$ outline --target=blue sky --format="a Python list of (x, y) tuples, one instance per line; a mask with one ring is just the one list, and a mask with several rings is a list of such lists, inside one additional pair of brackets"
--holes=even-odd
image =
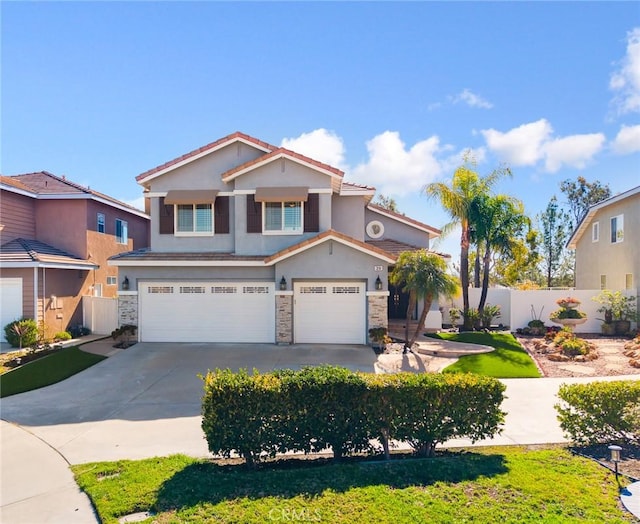
[[(609, 184), (615, 194), (640, 184), (640, 8), (637, 2), (436, 3), (170, 2), (2, 2), (1, 172), (6, 175), (46, 170), (128, 202), (141, 202), (141, 188), (135, 183), (135, 175), (237, 130), (277, 145), (281, 144), (345, 170), (346, 180), (372, 185), (396, 200), (402, 212), (439, 228), (449, 220), (440, 207), (420, 194), (428, 182), (450, 178), (464, 150), (472, 150), (482, 175), (505, 164), (515, 175), (498, 189), (522, 199), (530, 217), (542, 211), (562, 180), (579, 176)], [(440, 246), (455, 253), (456, 237)]]

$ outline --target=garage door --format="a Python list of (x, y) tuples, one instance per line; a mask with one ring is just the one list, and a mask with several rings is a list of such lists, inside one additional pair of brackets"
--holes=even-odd
[(253, 343), (262, 342), (273, 343), (275, 339), (275, 303), (273, 283), (251, 282), (146, 282), (139, 285), (139, 321), (140, 337), (142, 341), (157, 342), (246, 342)]
[(4, 326), (13, 321), (19, 319), (23, 316), (22, 289), (22, 278), (0, 278), (0, 332), (1, 330), (0, 340), (5, 341)]
[(361, 282), (300, 282), (294, 284), (294, 338), (296, 342), (302, 343), (366, 344), (366, 303), (365, 284)]

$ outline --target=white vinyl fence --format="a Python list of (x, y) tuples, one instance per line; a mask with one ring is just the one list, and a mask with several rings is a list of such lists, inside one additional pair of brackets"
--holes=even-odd
[(110, 298), (90, 296), (83, 296), (82, 304), (83, 310), (83, 325), (91, 330), (91, 334), (108, 335), (118, 327), (118, 300), (115, 298)]
[[(576, 331), (584, 333), (600, 333), (600, 327), (603, 321), (603, 314), (596, 311), (602, 306), (593, 300), (602, 290), (514, 290), (499, 288), (488, 289), (487, 304), (500, 305), (501, 309), (501, 317), (493, 320), (493, 324), (502, 324), (513, 332), (517, 329), (526, 327), (529, 321), (538, 318), (548, 326), (560, 326), (551, 322), (549, 317), (551, 313), (560, 307), (555, 303), (558, 299), (570, 296), (579, 299), (581, 303), (578, 309), (587, 315), (587, 322), (576, 327)], [(443, 313), (443, 323), (450, 323), (448, 312), (451, 307), (462, 309), (462, 295), (454, 299), (440, 302)], [(477, 307), (482, 289), (476, 288), (469, 288), (469, 295), (470, 307)], [(621, 291), (628, 296), (637, 296), (637, 289)]]

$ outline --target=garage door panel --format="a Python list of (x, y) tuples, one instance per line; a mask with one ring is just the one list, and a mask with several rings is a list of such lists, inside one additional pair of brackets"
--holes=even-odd
[(294, 321), (295, 341), (302, 343), (342, 343), (365, 344), (366, 314), (366, 306), (365, 285), (361, 282), (301, 282), (294, 284)]
[[(0, 278), (0, 328), (1, 328), (13, 321), (19, 319), (23, 316), (23, 299), (22, 278)], [(0, 340), (5, 341), (5, 337), (4, 330), (2, 329), (0, 336)]]
[(140, 297), (141, 339), (145, 341), (232, 342), (273, 342), (275, 338), (275, 304), (273, 283), (239, 282), (221, 282), (187, 283), (174, 282), (165, 284), (151, 283), (141, 284)]

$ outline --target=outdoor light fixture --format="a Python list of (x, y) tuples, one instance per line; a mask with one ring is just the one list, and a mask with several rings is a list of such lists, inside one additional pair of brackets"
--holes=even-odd
[(383, 284), (379, 276), (380, 275), (378, 275), (375, 282), (375, 287), (378, 291), (382, 290), (383, 286)]
[(122, 283), (122, 290), (129, 290), (129, 281), (128, 277), (125, 276), (125, 277)]
[(620, 456), (622, 448), (616, 445), (609, 445), (608, 448), (610, 452), (611, 456), (611, 460), (615, 466), (615, 472), (616, 480), (619, 486), (619, 479), (618, 464), (620, 460)]
[(287, 288), (287, 282), (284, 276), (282, 276), (279, 286), (282, 291), (286, 290)]

